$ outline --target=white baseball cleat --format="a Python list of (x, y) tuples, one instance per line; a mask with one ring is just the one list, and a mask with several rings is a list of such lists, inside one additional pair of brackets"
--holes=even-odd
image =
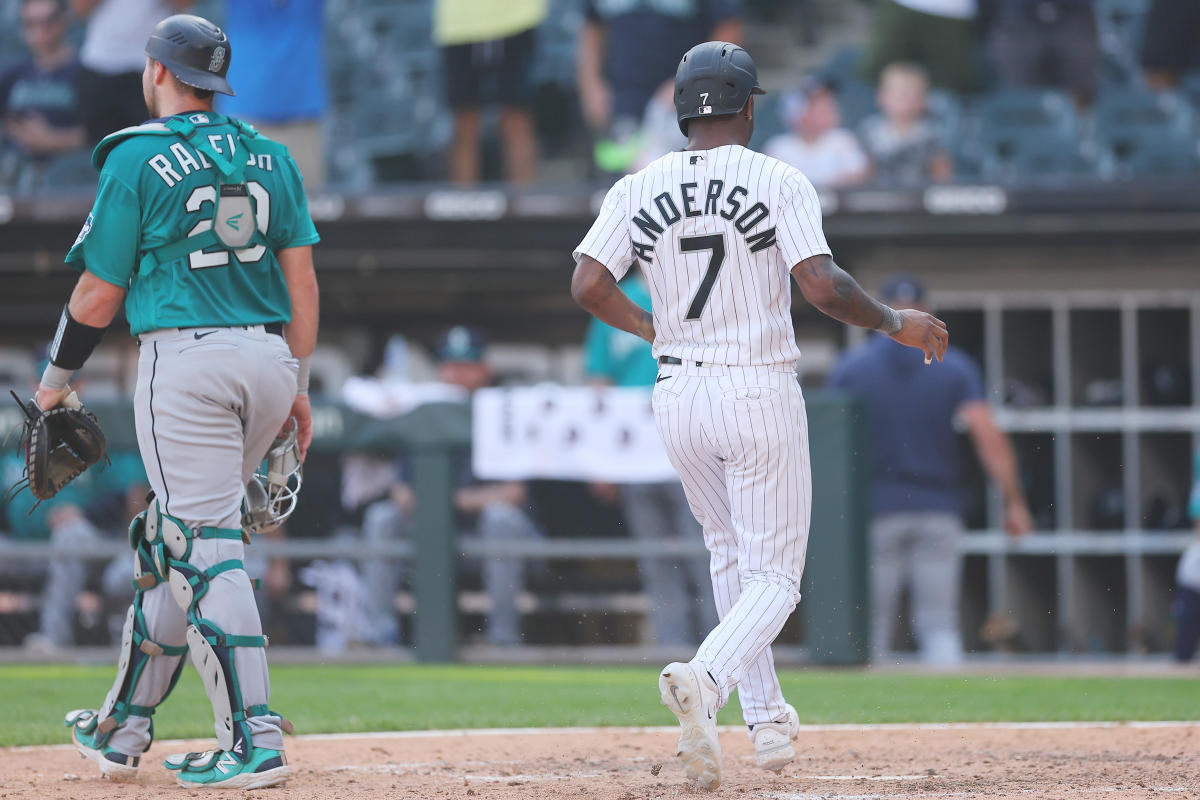
[(719, 696), (716, 688), (706, 671), (697, 669), (688, 663), (673, 662), (662, 670), (659, 680), (661, 700), (679, 719), (681, 730), (677, 751), (688, 777), (698, 782), (701, 787), (710, 790), (716, 789), (721, 783), (721, 763), (722, 755), (716, 725), (716, 714)]
[(786, 704), (787, 717), (785, 721), (757, 724), (749, 734), (754, 744), (757, 764), (761, 768), (775, 772), (779, 772), (796, 757), (792, 742), (799, 737), (799, 720), (797, 712), (791, 704)]

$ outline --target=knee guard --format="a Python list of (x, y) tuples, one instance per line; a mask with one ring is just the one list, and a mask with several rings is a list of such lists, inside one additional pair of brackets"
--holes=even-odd
[[(267, 715), (279, 717), (281, 728), (291, 733), (291, 724), (262, 704), (245, 708), (237, 675), (235, 648), (267, 647), (267, 637), (259, 635), (228, 635), (214, 622), (201, 616), (198, 604), (208, 591), (213, 579), (225, 572), (244, 569), (241, 559), (230, 559), (202, 569), (190, 564), (192, 541), (197, 538), (213, 538), (242, 539), (242, 530), (204, 527), (194, 530), (156, 508), (149, 516), (157, 518), (153, 538), (154, 551), (165, 556), (167, 580), (174, 600), (186, 612), (189, 623), (187, 632), (188, 650), (201, 678), (218, 726), (217, 737), (218, 746), (243, 761), (250, 757), (253, 747), (247, 718)], [(148, 540), (151, 528), (147, 525)]]
[[(183, 656), (187, 651), (187, 646), (169, 646), (152, 640), (149, 636), (142, 608), (144, 593), (165, 580), (144, 535), (148, 513), (144, 512), (134, 518), (130, 526), (130, 540), (134, 547), (134, 599), (129, 608), (123, 629), (116, 679), (97, 715), (97, 743), (102, 746), (116, 728), (130, 716), (152, 717), (156, 707), (135, 705), (132, 700), (136, 687), (150, 659), (157, 656)], [(160, 703), (175, 686), (182, 671), (183, 661), (181, 657)], [(153, 739), (153, 722), (151, 722), (149, 738)]]

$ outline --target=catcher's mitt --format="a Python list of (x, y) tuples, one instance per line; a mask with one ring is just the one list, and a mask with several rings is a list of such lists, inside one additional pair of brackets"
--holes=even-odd
[(33, 401), (23, 402), (13, 393), (12, 395), (26, 416), (19, 446), (24, 447), (26, 462), (23, 479), (10, 488), (10, 496), (27, 486), (39, 501), (51, 499), (68, 483), (88, 468), (106, 459), (106, 438), (94, 414), (85, 410), (75, 394), (71, 393), (63, 405), (43, 412)]

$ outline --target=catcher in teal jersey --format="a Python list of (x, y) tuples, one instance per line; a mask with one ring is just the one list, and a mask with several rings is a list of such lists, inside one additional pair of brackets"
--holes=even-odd
[[(301, 177), (285, 148), (213, 110), (213, 92), (234, 93), (225, 78), (233, 51), (221, 29), (201, 17), (178, 14), (159, 23), (147, 45), (143, 89), (152, 121), (111, 134), (97, 146), (93, 159), (101, 174), (94, 206), (66, 261), (83, 272), (63, 313), (35, 402), (42, 411), (72, 401), (67, 381), (87, 358), (122, 305), (141, 350), (134, 413), (139, 446), (155, 499), (129, 526), (137, 593), (127, 616), (116, 679), (101, 708), (75, 710), (66, 715), (77, 749), (110, 778), (132, 778), (153, 737), (152, 715), (177, 681), (187, 652), (198, 669), (215, 712), (216, 749), (167, 758), (179, 784), (200, 788), (256, 788), (283, 783), (291, 772), (283, 752), (282, 729), (289, 725), (268, 706), (267, 644), (242, 559), (249, 533), (291, 512), (311, 431), (307, 362), (317, 340), (318, 294), (310, 247), (319, 240), (308, 213)], [(266, 486), (254, 476), (265, 457), (270, 464)]]

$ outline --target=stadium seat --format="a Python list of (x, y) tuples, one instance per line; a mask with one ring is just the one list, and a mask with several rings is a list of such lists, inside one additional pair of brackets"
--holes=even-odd
[(1010, 180), (1042, 174), (1056, 177), (1077, 172), (1081, 167), (1078, 151), (1078, 122), (1073, 104), (1063, 92), (1044, 90), (1004, 90), (985, 96), (976, 103), (968, 124), (963, 126), (966, 134), (952, 139), (960, 174), (971, 175), (977, 167), (980, 174), (994, 180)]
[(1014, 132), (1039, 131), (1051, 136), (1076, 136), (1078, 129), (1078, 122), (1073, 103), (1064, 92), (1052, 90), (1020, 89), (1009, 89), (992, 93), (981, 98), (974, 109), (974, 135), (981, 138), (1002, 137)]
[(962, 110), (959, 98), (953, 93), (938, 89), (931, 89), (927, 97), (927, 113), (943, 142), (952, 142), (957, 138), (961, 124)]
[(755, 100), (755, 125), (754, 134), (749, 145), (752, 149), (761, 150), (767, 141), (778, 134), (786, 132), (788, 128), (786, 123), (782, 116), (784, 92), (776, 92), (761, 96)]
[(856, 129), (861, 122), (868, 117), (878, 113), (875, 88), (852, 77), (835, 80), (832, 84), (837, 97), (841, 112), (843, 128)]
[(1049, 180), (1055, 181), (1078, 175), (1083, 171), (1083, 163), (1072, 140), (1033, 132), (1028, 132), (999, 142), (984, 154), (981, 166), (981, 176), (989, 180), (1005, 183), (1034, 183)]
[(1116, 87), (1105, 90), (1098, 96), (1094, 109), (1093, 133), (1103, 138), (1130, 132), (1157, 131), (1168, 136), (1184, 136), (1192, 132), (1196, 113), (1184, 95), (1169, 91), (1151, 91), (1134, 87)]
[(857, 78), (857, 71), (861, 52), (861, 48), (856, 45), (843, 45), (836, 50), (825, 62), (820, 69), (818, 74), (825, 79), (832, 81), (838, 81)]
[(1166, 135), (1160, 132), (1144, 131), (1110, 138), (1099, 145), (1097, 157), (1097, 171), (1100, 176), (1109, 180), (1140, 177), (1182, 175), (1195, 173), (1200, 167), (1200, 147), (1194, 137)]
[(1086, 150), (1095, 157), (1098, 173), (1107, 180), (1142, 175), (1160, 175), (1195, 171), (1197, 158), (1195, 128), (1196, 112), (1183, 94), (1167, 91), (1155, 92), (1134, 88), (1112, 88), (1102, 93), (1095, 104), (1091, 133), (1086, 142)]

